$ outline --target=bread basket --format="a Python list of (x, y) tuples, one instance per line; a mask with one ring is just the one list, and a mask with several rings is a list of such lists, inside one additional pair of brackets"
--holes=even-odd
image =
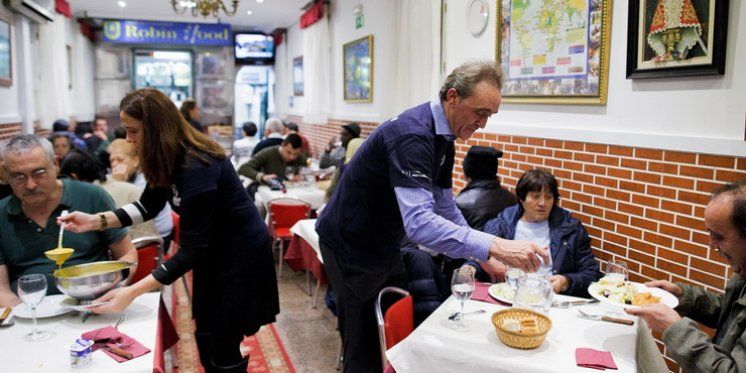
[[(492, 315), (491, 319), (496, 331), (498, 338), (507, 346), (519, 349), (534, 349), (541, 345), (552, 326), (552, 321), (546, 316), (542, 314), (528, 309), (514, 308), (508, 308), (496, 312)], [(508, 319), (521, 320), (527, 318), (535, 318), (538, 332), (523, 332), (508, 330), (503, 327), (503, 322)]]

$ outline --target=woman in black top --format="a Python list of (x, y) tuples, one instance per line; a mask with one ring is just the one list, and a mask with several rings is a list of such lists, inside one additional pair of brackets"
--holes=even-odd
[(92, 309), (97, 313), (121, 312), (139, 295), (165, 284), (170, 284), (190, 270), (194, 269), (193, 314), (197, 324), (195, 334), (202, 363), (208, 372), (247, 371), (248, 356), (242, 358), (239, 347), (244, 335), (254, 334), (262, 325), (273, 322), (279, 311), (276, 277), (267, 228), (245, 191), (223, 149), (208, 137), (192, 128), (183, 118), (168, 97), (154, 89), (146, 88), (132, 92), (123, 98), (120, 108), (120, 116), (127, 134), (127, 141), (134, 144), (142, 161), (141, 165), (148, 184), (139, 201), (116, 210), (95, 215), (74, 212), (58, 220), (65, 223), (68, 230), (82, 232), (129, 225), (153, 218), (168, 200), (181, 218), (180, 248), (174, 256), (137, 283), (111, 291), (97, 300), (110, 303)]
[(180, 112), (190, 125), (200, 132), (205, 133), (206, 132), (200, 121), (201, 117), (201, 113), (200, 109), (197, 105), (196, 101), (191, 99), (183, 100), (182, 106), (181, 104)]

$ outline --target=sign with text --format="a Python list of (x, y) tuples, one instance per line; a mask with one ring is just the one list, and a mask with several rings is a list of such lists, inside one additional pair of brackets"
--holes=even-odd
[(102, 38), (103, 42), (130, 44), (157, 44), (180, 45), (219, 46), (233, 46), (231, 28), (230, 24), (210, 24), (144, 21), (122, 20), (106, 20), (103, 25)]

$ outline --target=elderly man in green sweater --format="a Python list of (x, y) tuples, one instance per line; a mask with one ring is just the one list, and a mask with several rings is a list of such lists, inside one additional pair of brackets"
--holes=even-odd
[(252, 157), (249, 161), (241, 166), (238, 171), (239, 174), (253, 180), (265, 183), (274, 178), (278, 178), (282, 180), (287, 180), (286, 167), (291, 167), (295, 169), (296, 178), (299, 178), (297, 171), (301, 167), (306, 165), (306, 156), (301, 154), (302, 140), (298, 134), (289, 134), (282, 142), (279, 146), (273, 146), (265, 148)]
[[(699, 287), (665, 281), (652, 281), (645, 285), (659, 287), (677, 296), (681, 302), (675, 310), (661, 304), (646, 305), (638, 309), (627, 309), (628, 313), (642, 317), (654, 331), (662, 332), (662, 339), (670, 356), (687, 372), (746, 372), (746, 279), (746, 188), (746, 179), (725, 186), (715, 192), (705, 211), (705, 225), (710, 234), (710, 247), (726, 259), (730, 264), (734, 273), (726, 285), (725, 294), (716, 294)], [(695, 321), (716, 329), (716, 334), (712, 339), (699, 329)]]

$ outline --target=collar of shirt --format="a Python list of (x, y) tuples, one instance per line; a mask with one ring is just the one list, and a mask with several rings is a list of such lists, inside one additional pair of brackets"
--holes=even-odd
[(456, 139), (456, 138), (452, 133), (450, 126), (445, 116), (444, 110), (441, 103), (439, 99), (437, 99), (430, 102), (430, 106), (432, 114), (434, 119), (435, 125), (435, 133), (438, 135), (444, 136), (447, 140), (452, 141)]
[[(69, 191), (69, 186), (70, 180), (65, 178), (61, 179), (62, 183), (62, 195), (60, 201), (59, 207), (65, 208), (69, 208), (73, 201), (73, 197)], [(22, 212), (21, 201), (14, 195), (15, 194), (11, 195), (7, 205), (6, 210), (8, 214), (13, 215), (19, 216)]]
[(274, 132), (268, 135), (267, 138), (283, 138), (282, 134)]

